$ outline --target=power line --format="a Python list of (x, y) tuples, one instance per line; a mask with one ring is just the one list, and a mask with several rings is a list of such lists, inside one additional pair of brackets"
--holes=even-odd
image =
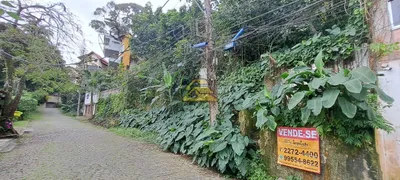
[[(263, 27), (267, 26), (276, 22), (282, 19), (292, 15), (292, 14), (305, 10), (304, 8), (285, 16), (266, 25), (263, 25), (257, 28), (257, 30), (263, 30), (256, 35), (251, 38), (253, 38), (262, 34), (268, 32), (268, 30), (272, 30), (282, 27), (290, 25), (294, 25), (298, 24), (314, 19), (314, 17), (316, 17), (320, 14), (316, 14), (312, 16), (302, 19), (297, 22), (291, 22), (283, 24), (278, 25), (270, 26), (267, 28), (263, 29)], [(338, 3), (328, 10), (329, 11), (333, 11), (337, 8), (346, 3), (343, 1), (339, 3)], [(238, 40), (243, 39), (257, 32), (255, 31), (253, 31), (239, 38)], [(226, 45), (223, 45), (213, 48), (213, 50), (220, 50), (220, 48), (222, 48)], [(337, 19), (333, 19), (328, 21), (326, 22), (329, 22)], [(198, 55), (200, 56), (205, 54), (203, 53), (202, 53)], [(343, 11), (339, 11), (338, 13), (345, 11), (346, 10), (341, 10)], [(310, 6), (306, 7), (309, 8)], [(313, 6), (312, 4), (311, 6)]]
[[(254, 17), (244, 21), (240, 23), (238, 23), (228, 28), (221, 30), (224, 31), (228, 29), (231, 29), (238, 26), (253, 20), (256, 19), (257, 19), (266, 15), (274, 12), (281, 9), (293, 4), (302, 0), (296, 0), (292, 2), (276, 8), (271, 10), (267, 12)], [(316, 1), (319, 2), (324, 1), (322, 0), (318, 0), (320, 1)]]
[[(261, 26), (253, 31), (246, 34), (239, 38), (237, 39), (239, 40), (249, 36), (254, 33), (255, 33), (259, 30), (262, 30), (259, 32), (259, 36), (262, 32), (263, 35), (266, 31), (265, 30), (273, 29), (274, 26), (270, 27), (268, 27), (270, 25), (280, 20), (292, 15), (294, 13), (287, 15), (286, 16), (281, 18), (277, 20), (262, 26)], [(329, 11), (332, 11), (344, 4), (345, 4), (345, 2), (341, 2), (332, 7)], [(316, 14), (311, 16), (310, 16), (304, 19), (299, 20), (301, 21), (305, 21), (310, 20), (319, 15), (320, 14)], [(294, 22), (292, 23), (287, 23), (282, 25), (278, 25), (278, 27), (283, 26), (290, 25), (294, 25), (300, 22)], [(268, 28), (264, 29), (261, 28), (265, 27), (267, 26)], [(304, 8), (303, 10), (305, 10)]]

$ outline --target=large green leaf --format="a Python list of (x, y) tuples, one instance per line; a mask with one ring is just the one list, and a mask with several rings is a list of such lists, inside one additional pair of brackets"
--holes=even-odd
[(247, 97), (246, 98), (243, 102), (242, 105), (242, 109), (246, 109), (250, 108), (253, 104), (253, 98), (249, 96)]
[(315, 116), (319, 115), (322, 109), (322, 99), (319, 95), (318, 97), (314, 97), (313, 99), (307, 101), (307, 108), (311, 110), (312, 110), (312, 111)]
[(359, 93), (353, 93), (349, 92), (348, 94), (356, 99), (356, 100), (361, 101), (365, 100), (368, 94), (368, 92), (367, 88), (362, 88), (361, 92)]
[(309, 117), (311, 113), (311, 110), (306, 107), (305, 107), (301, 109), (301, 119), (304, 125), (305, 124), (308, 122)]
[(220, 151), (226, 148), (226, 147), (228, 143), (229, 142), (226, 141), (222, 142), (215, 142), (212, 146), (212, 151), (215, 153)]
[(364, 83), (375, 83), (377, 79), (375, 74), (374, 73), (370, 68), (366, 67), (360, 67), (351, 71), (351, 73), (353, 77), (358, 79)]
[(246, 159), (244, 159), (238, 167), (239, 170), (242, 176), (245, 177), (246, 173), (247, 175), (247, 170), (249, 166), (248, 160)]
[(376, 90), (381, 100), (385, 101), (386, 103), (391, 104), (394, 102), (394, 99), (386, 94), (386, 93), (381, 90), (383, 89), (378, 88), (380, 87), (375, 86), (375, 90)]
[(369, 106), (365, 101), (363, 102), (356, 103), (358, 104), (356, 105), (362, 109), (362, 110), (366, 110), (370, 107)]
[(217, 132), (220, 132), (212, 128), (210, 129), (209, 129), (206, 131), (200, 134), (196, 139), (198, 141), (210, 136), (210, 135)]
[(1, 16), (6, 12), (4, 10), (0, 8), (0, 16)]
[(309, 84), (310, 87), (314, 89), (318, 89), (321, 85), (323, 87), (325, 85), (326, 81), (325, 79), (319, 78), (314, 78)]
[(328, 78), (328, 83), (332, 85), (337, 85), (342, 84), (348, 80), (349, 78), (344, 75), (343, 72), (338, 72), (340, 73), (335, 74)]
[(353, 118), (355, 115), (357, 110), (357, 106), (350, 102), (345, 98), (343, 97), (339, 97), (338, 99), (339, 105), (343, 113), (349, 118)]
[(368, 119), (372, 120), (376, 119), (376, 114), (372, 108), (368, 106), (367, 111), (367, 113)]
[(267, 127), (272, 131), (275, 131), (277, 124), (275, 121), (275, 118), (273, 116), (269, 115), (268, 117), (267, 115), (267, 119), (268, 119), (266, 123)]
[(295, 93), (289, 101), (288, 105), (288, 109), (290, 110), (297, 106), (297, 104), (301, 102), (301, 101), (304, 97), (306, 93), (303, 91), (301, 92), (299, 92)]
[(325, 91), (324, 91), (322, 99), (322, 103), (323, 107), (328, 108), (332, 107), (335, 103), (340, 92), (340, 90), (336, 89), (330, 89)]
[(360, 80), (356, 79), (352, 79), (350, 80), (345, 82), (344, 85), (349, 92), (354, 93), (360, 93), (362, 89), (362, 85)]
[(272, 111), (273, 115), (278, 116), (280, 113), (280, 108), (276, 106), (271, 108), (271, 113)]
[(323, 58), (323, 53), (321, 49), (320, 51), (316, 57), (314, 63), (318, 71), (318, 72), (322, 73), (324, 65)]
[(264, 114), (265, 110), (263, 109), (261, 109), (257, 111), (257, 119), (256, 126), (257, 128), (261, 128), (268, 120), (265, 116)]
[[(239, 141), (235, 142), (237, 143), (231, 143), (233, 151), (238, 155), (240, 156), (243, 152), (245, 147), (243, 142)], [(239, 137), (238, 139), (240, 139)]]

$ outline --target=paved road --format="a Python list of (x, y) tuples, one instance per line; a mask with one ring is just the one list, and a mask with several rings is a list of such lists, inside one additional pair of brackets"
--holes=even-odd
[(20, 140), (18, 147), (11, 152), (0, 155), (0, 179), (12, 180), (17, 179), (101, 179), (107, 180), (113, 179), (222, 179), (218, 174), (191, 164), (191, 161), (178, 155), (162, 152), (156, 146), (126, 138), (118, 136), (106, 130), (92, 125), (88, 123), (84, 123), (62, 115), (57, 109), (42, 109), (44, 114), (42, 120), (38, 121), (33, 121), (31, 125), (34, 131), (30, 134), (26, 134)]
[(400, 123), (399, 119), (400, 105), (400, 79), (399, 81), (400, 73), (400, 60), (395, 60), (387, 62), (389, 66), (393, 69), (389, 71), (385, 71), (379, 72), (385, 75), (383, 76), (379, 76), (379, 84), (382, 89), (389, 95), (394, 98), (394, 102), (391, 108), (383, 108), (382, 113), (385, 119), (389, 121), (394, 127), (394, 132), (389, 134), (381, 130), (377, 131), (376, 136), (377, 146), (377, 150), (380, 155), (380, 162), (382, 171), (383, 179), (394, 180), (399, 179), (400, 169)]

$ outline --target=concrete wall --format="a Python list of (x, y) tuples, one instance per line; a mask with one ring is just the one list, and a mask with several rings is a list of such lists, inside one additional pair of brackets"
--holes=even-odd
[(106, 98), (113, 94), (117, 94), (121, 92), (120, 91), (119, 89), (111, 89), (107, 90), (101, 91), (100, 96), (100, 98)]

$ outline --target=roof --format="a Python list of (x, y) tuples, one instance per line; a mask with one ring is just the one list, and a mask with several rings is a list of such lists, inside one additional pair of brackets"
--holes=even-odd
[(98, 59), (99, 59), (102, 64), (106, 66), (108, 66), (108, 62), (102, 57), (96, 53), (92, 51), (90, 53), (77, 57), (82, 60), (81, 61), (80, 64), (84, 59), (84, 57), (93, 55)]

